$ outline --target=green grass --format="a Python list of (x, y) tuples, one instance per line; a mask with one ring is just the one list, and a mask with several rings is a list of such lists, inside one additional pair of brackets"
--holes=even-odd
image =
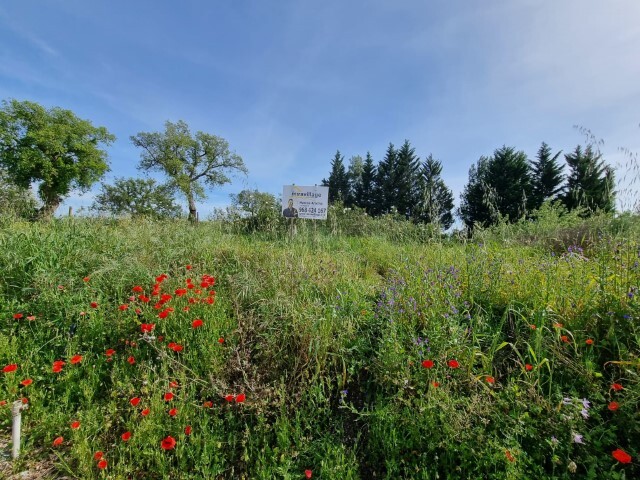
[[(640, 475), (639, 456), (640, 252), (637, 218), (522, 224), (478, 233), (474, 241), (435, 239), (432, 232), (387, 218), (375, 223), (355, 223), (336, 218), (317, 228), (300, 224), (297, 237), (289, 238), (283, 229), (250, 236), (213, 222), (198, 225), (63, 218), (47, 224), (0, 221), (0, 366), (18, 364), (16, 372), (0, 373), (0, 436), (10, 438), (11, 402), (26, 397), (30, 405), (23, 415), (23, 457), (15, 466), (16, 473), (38, 459), (53, 457), (59, 478), (302, 478), (308, 468), (316, 479), (382, 478), (633, 478)], [(157, 310), (151, 293), (158, 274), (168, 274), (159, 288), (173, 297)], [(621, 464), (611, 456), (618, 447), (633, 456), (632, 464)], [(141, 286), (151, 302), (129, 301), (134, 286)], [(175, 449), (164, 451), (159, 444), (168, 434), (177, 440)], [(152, 338), (143, 338), (140, 324), (155, 323)], [(103, 451), (108, 468), (98, 470), (94, 452)], [(215, 287), (199, 287), (204, 274), (216, 277)], [(189, 277), (195, 286), (182, 296), (175, 295)], [(228, 402), (224, 396), (246, 394), (244, 403)], [(60, 373), (51, 371), (55, 360), (67, 362)], [(157, 314), (168, 306), (175, 309), (162, 320)], [(171, 341), (184, 347), (179, 353), (167, 347)], [(202, 328), (191, 327), (195, 318), (204, 320)], [(70, 364), (73, 355), (82, 355), (82, 362)], [(29, 377), (34, 383), (23, 388), (19, 383)], [(163, 400), (167, 391), (176, 394), (172, 401)], [(619, 403), (618, 411), (609, 410), (611, 400)], [(422, 367), (423, 360), (433, 360), (433, 368)], [(132, 435), (127, 443), (120, 436), (128, 430)], [(52, 446), (58, 436), (65, 437), (61, 445)], [(457, 360), (459, 368), (448, 367), (449, 360)]]

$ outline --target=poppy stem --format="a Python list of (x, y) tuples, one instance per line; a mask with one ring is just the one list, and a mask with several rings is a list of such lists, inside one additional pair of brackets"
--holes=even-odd
[(13, 403), (12, 408), (12, 459), (16, 459), (19, 457), (21, 444), (21, 411), (27, 409), (29, 405), (23, 404), (21, 400), (18, 400)]

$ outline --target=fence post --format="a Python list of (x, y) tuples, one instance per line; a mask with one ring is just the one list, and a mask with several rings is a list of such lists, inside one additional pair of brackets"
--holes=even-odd
[(23, 404), (21, 400), (16, 400), (12, 406), (12, 459), (16, 459), (20, 456), (21, 438), (21, 411), (27, 409), (29, 405)]

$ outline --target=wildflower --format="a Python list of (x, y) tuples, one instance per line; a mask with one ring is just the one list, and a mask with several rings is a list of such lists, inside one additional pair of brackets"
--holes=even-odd
[(190, 270), (192, 269), (192, 265), (189, 264), (185, 266), (186, 270)]
[(168, 413), (171, 417), (175, 417), (176, 416), (178, 412), (177, 408), (171, 408)]
[(561, 339), (564, 343), (568, 343), (570, 342), (568, 336), (564, 335), (563, 335), (560, 337)]
[(33, 321), (36, 319), (36, 316), (33, 315), (25, 317), (28, 319), (26, 320)]
[(168, 392), (164, 394), (164, 400), (166, 401), (170, 401), (174, 398), (174, 394), (170, 392)]
[(227, 402), (232, 402), (235, 398), (235, 396), (230, 394), (229, 394), (224, 397)]
[(83, 357), (80, 355), (75, 355), (71, 358), (70, 363), (72, 364), (76, 364), (81, 362)]
[(435, 363), (431, 360), (423, 360), (422, 362), (422, 366), (425, 368), (429, 369), (433, 368), (434, 364)]
[(133, 292), (140, 293), (144, 290), (142, 286), (134, 286), (132, 289)]
[(1, 400), (0, 402), (0, 406), (4, 406), (7, 405), (7, 401), (5, 400)]
[(33, 380), (29, 378), (23, 380), (19, 383), (24, 387), (26, 387), (32, 384), (33, 382)]
[(133, 397), (129, 402), (131, 405), (135, 407), (136, 406), (140, 403), (140, 397)]
[(589, 417), (588, 411), (586, 409), (582, 409), (580, 413), (581, 413), (584, 419), (588, 419)]
[(95, 461), (101, 460), (104, 454), (102, 451), (97, 451), (98, 452), (95, 452), (93, 457)]
[(304, 473), (305, 473), (305, 476), (307, 479), (311, 479), (312, 477), (312, 470), (307, 469)]
[(161, 448), (165, 450), (169, 450), (174, 449), (176, 444), (176, 440), (172, 437), (168, 436), (162, 440), (161, 443)]
[(23, 318), (23, 314), (21, 313), (16, 313), (13, 315), (13, 319), (19, 320), (19, 319)]
[(585, 339), (585, 343), (588, 345), (593, 345), (594, 341), (594, 340), (590, 338), (586, 340)]
[(612, 456), (618, 461), (621, 463), (628, 464), (626, 463), (631, 463), (632, 457), (622, 449), (617, 449), (612, 452)]
[(152, 324), (143, 324), (145, 323), (141, 324), (141, 333), (151, 333), (155, 327), (155, 324), (151, 323)]
[(537, 325), (531, 324), (529, 326), (531, 330), (536, 330), (537, 327), (535, 326)]
[(4, 367), (3, 370), (4, 373), (11, 373), (16, 371), (18, 367), (18, 365), (16, 364), (9, 364)]
[(619, 408), (619, 403), (615, 401), (611, 401), (608, 406), (608, 409), (611, 411), (617, 411)]
[(185, 435), (190, 436), (192, 432), (192, 427), (189, 425), (187, 425), (184, 430)]
[(491, 376), (488, 376), (486, 379), (487, 383), (488, 383), (493, 385), (495, 382), (495, 378)]
[(144, 417), (148, 416), (150, 412), (150, 410), (151, 409), (147, 408), (141, 411), (141, 415)]
[(127, 304), (123, 304), (119, 306), (119, 310), (122, 311), (124, 311), (128, 309), (129, 305)]
[(242, 403), (245, 401), (246, 397), (244, 393), (240, 393), (242, 394), (237, 395), (235, 399), (236, 403)]
[(458, 366), (460, 366), (458, 361), (454, 359), (452, 359), (447, 362), (447, 363), (450, 368), (455, 369), (460, 367)]
[(97, 467), (100, 469), (104, 469), (107, 468), (108, 464), (108, 463), (105, 459), (101, 460), (97, 463)]
[(80, 426), (81, 425), (79, 421), (73, 421), (70, 426), (73, 429), (78, 429)]
[(573, 442), (579, 444), (584, 444), (583, 437), (584, 436), (576, 433), (574, 433), (573, 436)]
[(172, 381), (169, 383), (169, 387), (172, 388), (177, 388), (179, 386), (178, 382), (174, 381)]
[(94, 301), (90, 303), (90, 307), (96, 309), (98, 307), (98, 303)]
[(194, 329), (202, 326), (203, 325), (203, 321), (200, 319), (196, 319), (192, 322), (192, 326)]
[(105, 355), (108, 357), (110, 357), (115, 353), (117, 352), (113, 349), (109, 349), (107, 351), (106, 349)]
[(554, 436), (551, 437), (551, 442), (554, 446), (558, 444), (559, 442), (559, 440)]
[(509, 450), (505, 450), (505, 454), (507, 459), (511, 462), (515, 462), (515, 458), (511, 453)]
[(150, 302), (150, 298), (146, 296), (142, 295), (139, 295), (138, 298), (141, 302), (145, 303), (149, 303)]
[(618, 383), (614, 383), (611, 385), (611, 389), (613, 389), (615, 391), (619, 391), (623, 390), (624, 387), (620, 384)]
[(588, 410), (590, 407), (591, 406), (590, 401), (585, 398), (583, 398), (582, 401), (583, 407)]
[(52, 371), (53, 373), (57, 373), (61, 372), (65, 363), (65, 362), (60, 360), (58, 361), (54, 361), (53, 365), (52, 366)]
[(62, 444), (64, 440), (65, 439), (61, 436), (60, 436), (56, 438), (55, 438), (53, 442), (53, 446), (58, 446)]
[(573, 401), (572, 399), (568, 397), (564, 397), (562, 402), (563, 402), (564, 405), (570, 405), (574, 402)]
[(125, 442), (126, 442), (131, 438), (131, 434), (128, 430), (121, 435), (121, 439)]
[(203, 407), (206, 408), (212, 408), (213, 406), (213, 402), (211, 401), (206, 401), (203, 403)]
[(434, 388), (438, 388), (440, 385), (440, 383), (436, 381), (434, 381), (433, 380), (432, 385)]
[(218, 343), (221, 344), (223, 344), (225, 340), (223, 339), (225, 338), (221, 337), (218, 339)]
[(134, 357), (133, 356), (129, 356), (127, 360), (129, 364), (134, 365), (136, 362)]
[(525, 368), (527, 371), (531, 371), (533, 370), (533, 366), (531, 364), (527, 364), (526, 363)]

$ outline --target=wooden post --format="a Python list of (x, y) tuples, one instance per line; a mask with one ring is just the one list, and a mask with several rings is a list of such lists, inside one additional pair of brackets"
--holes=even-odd
[(68, 216), (71, 217), (73, 216), (73, 207), (71, 206), (69, 206), (68, 212)]

